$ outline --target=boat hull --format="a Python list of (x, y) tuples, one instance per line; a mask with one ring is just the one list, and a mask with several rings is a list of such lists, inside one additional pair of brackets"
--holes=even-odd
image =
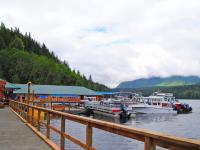
[(137, 106), (132, 106), (132, 113), (139, 114), (177, 114), (177, 111), (172, 108), (157, 107), (151, 106), (139, 106), (135, 105)]

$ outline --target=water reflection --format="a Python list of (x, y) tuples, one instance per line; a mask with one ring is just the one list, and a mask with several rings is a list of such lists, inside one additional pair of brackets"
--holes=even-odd
[(112, 122), (122, 124), (127, 124), (125, 125), (132, 124), (137, 124), (135, 123), (142, 124), (147, 124), (153, 122), (158, 122), (171, 121), (178, 115), (174, 114), (138, 114), (134, 117), (129, 119), (125, 118), (121, 119), (109, 117), (99, 115), (89, 116), (91, 117), (95, 119), (96, 119)]
[(90, 117), (95, 119), (102, 120), (115, 123), (121, 124), (125, 123), (130, 119), (125, 118), (121, 119), (112, 117), (109, 117), (101, 115), (92, 115), (94, 116), (90, 116)]
[(137, 122), (140, 123), (142, 122), (143, 123), (160, 122), (173, 120), (174, 116), (177, 116), (173, 114), (138, 114), (140, 115), (135, 115), (137, 116), (133, 119)]

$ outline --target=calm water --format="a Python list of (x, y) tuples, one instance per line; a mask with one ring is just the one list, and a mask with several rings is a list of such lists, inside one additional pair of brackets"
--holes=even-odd
[[(192, 113), (187, 114), (171, 115), (138, 115), (134, 118), (129, 120), (121, 120), (121, 121), (103, 117), (99, 116), (95, 116), (94, 118), (122, 124), (132, 127), (144, 129), (148, 129), (153, 131), (157, 131), (172, 135), (200, 140), (200, 100), (181, 100), (181, 102), (186, 102), (191, 105), (193, 109)], [(144, 144), (142, 142), (136, 141), (132, 139), (127, 138), (102, 131), (103, 130), (93, 129), (93, 146), (99, 150), (135, 150), (139, 150), (144, 148)], [(80, 124), (69, 121), (66, 121), (66, 129), (68, 133), (84, 141), (85, 141), (85, 126)], [(75, 150), (81, 150), (81, 148), (66, 140), (66, 149)], [(51, 131), (51, 138), (59, 145), (59, 136), (55, 133)], [(55, 119), (51, 121), (52, 125), (59, 127), (60, 125), (60, 119)]]

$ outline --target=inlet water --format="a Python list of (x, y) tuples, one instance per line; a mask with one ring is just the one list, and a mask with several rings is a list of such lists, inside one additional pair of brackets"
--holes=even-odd
[[(113, 122), (136, 128), (152, 130), (153, 131), (157, 131), (171, 135), (188, 138), (200, 140), (200, 100), (181, 100), (179, 101), (187, 103), (193, 107), (192, 113), (175, 115), (169, 114), (149, 114), (137, 115), (136, 117), (129, 120), (125, 120), (113, 119), (101, 116), (94, 116), (94, 118), (106, 121)], [(131, 139), (110, 133), (97, 129), (93, 128), (93, 146), (99, 150), (139, 150), (144, 149), (144, 143)], [(85, 130), (86, 126), (70, 121), (66, 120), (66, 132), (75, 137), (85, 142), (85, 137), (86, 135)], [(78, 146), (67, 140), (66, 141), (66, 149), (75, 150), (79, 150), (83, 149)], [(51, 132), (51, 139), (59, 145), (60, 137), (59, 135), (52, 131)], [(56, 127), (60, 129), (60, 119), (56, 119), (51, 120), (51, 124)], [(162, 148), (157, 148), (160, 149)]]

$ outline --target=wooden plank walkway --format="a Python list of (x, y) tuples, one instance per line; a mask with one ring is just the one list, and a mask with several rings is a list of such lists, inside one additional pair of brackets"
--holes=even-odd
[(51, 148), (42, 140), (27, 126), (8, 108), (3, 108), (5, 109), (0, 109), (0, 149), (3, 150), (47, 150), (51, 150)]

